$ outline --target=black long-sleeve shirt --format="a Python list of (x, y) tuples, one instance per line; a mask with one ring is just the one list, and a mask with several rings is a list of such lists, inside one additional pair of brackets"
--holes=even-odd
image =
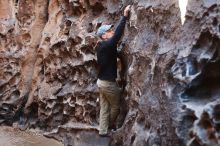
[(99, 67), (100, 70), (99, 71), (98, 78), (102, 80), (107, 80), (111, 81), (116, 79), (117, 77), (117, 44), (121, 37), (123, 33), (125, 26), (126, 22), (126, 18), (127, 17), (123, 16), (120, 21), (119, 25), (117, 27), (113, 36), (109, 39), (105, 41), (100, 42), (98, 46), (97, 47), (97, 60)]

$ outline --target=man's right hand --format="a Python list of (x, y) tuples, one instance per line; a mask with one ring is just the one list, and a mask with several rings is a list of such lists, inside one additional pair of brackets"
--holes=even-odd
[(129, 16), (129, 13), (131, 9), (131, 5), (129, 5), (125, 8), (124, 12), (124, 16), (127, 17)]

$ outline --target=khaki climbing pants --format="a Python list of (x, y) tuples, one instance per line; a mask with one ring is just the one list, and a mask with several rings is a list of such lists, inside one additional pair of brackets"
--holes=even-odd
[(100, 98), (100, 115), (99, 130), (99, 134), (107, 134), (109, 125), (111, 126), (115, 124), (117, 117), (120, 111), (119, 102), (120, 102), (121, 92), (121, 87), (120, 89), (116, 82), (107, 81), (98, 79), (97, 82), (98, 88), (99, 86)]

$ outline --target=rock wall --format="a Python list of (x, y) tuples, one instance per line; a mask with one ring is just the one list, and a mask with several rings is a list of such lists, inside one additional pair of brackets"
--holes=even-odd
[[(102, 1), (96, 0), (0, 0), (0, 66), (1, 70), (0, 77), (0, 123), (10, 125), (19, 121), (23, 113), (28, 116), (27, 123), (29, 128), (39, 128), (44, 131), (46, 135), (57, 139), (68, 145), (86, 145), (85, 139), (97, 132), (99, 110), (98, 93), (96, 84), (97, 76), (96, 51), (95, 47), (97, 40), (94, 33), (101, 24), (117, 23), (124, 7), (128, 4), (133, 4), (130, 19), (127, 23), (124, 36), (120, 44), (125, 44), (124, 53), (126, 61), (126, 74), (127, 84), (125, 90), (120, 118), (123, 122), (118, 130), (114, 133), (109, 142), (110, 145), (143, 146), (204, 146), (219, 146), (219, 91), (220, 87), (218, 83), (220, 81), (219, 66), (220, 18), (220, 2), (216, 0), (188, 0), (185, 21), (181, 23), (181, 13), (178, 0), (106, 0)], [(77, 138), (83, 140), (77, 144)]]

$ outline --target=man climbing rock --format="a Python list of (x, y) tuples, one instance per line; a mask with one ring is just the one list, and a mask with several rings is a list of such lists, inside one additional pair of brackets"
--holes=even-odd
[(128, 18), (130, 10), (131, 5), (129, 5), (125, 8), (124, 13), (124, 15), (121, 19), (119, 24), (116, 29), (115, 32), (111, 29), (113, 25), (103, 25), (97, 30), (97, 34), (101, 39), (102, 41), (98, 43), (97, 48), (97, 60), (99, 67), (99, 72), (98, 76), (97, 85), (99, 87), (100, 97), (100, 116), (99, 135), (102, 136), (108, 136), (108, 129), (116, 129), (115, 124), (117, 117), (119, 113), (119, 108), (121, 92), (121, 89), (116, 82), (117, 74), (117, 45), (123, 33), (125, 27), (126, 21)]

